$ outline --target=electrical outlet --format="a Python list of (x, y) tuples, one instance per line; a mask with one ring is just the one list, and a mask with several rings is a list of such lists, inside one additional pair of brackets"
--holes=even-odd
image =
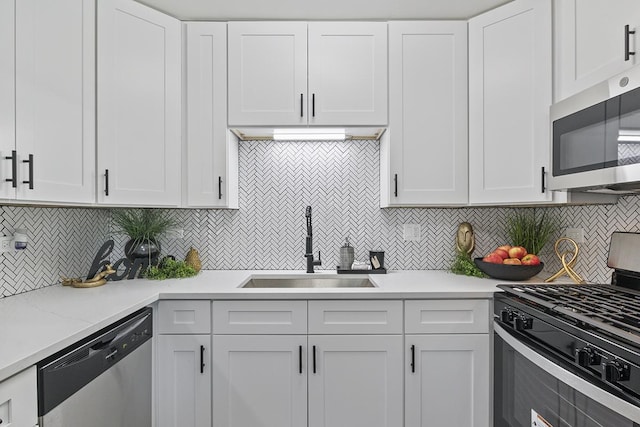
[(0, 236), (0, 253), (7, 252), (9, 252), (13, 250), (13, 236)]
[(565, 237), (569, 238), (573, 240), (577, 243), (584, 243), (585, 239), (584, 238), (584, 229), (582, 228), (567, 228), (565, 231)]
[(174, 228), (168, 229), (166, 233), (166, 237), (172, 239), (183, 239), (184, 237), (184, 229), (180, 227), (178, 228)]
[(420, 224), (403, 224), (403, 241), (421, 241), (421, 228)]

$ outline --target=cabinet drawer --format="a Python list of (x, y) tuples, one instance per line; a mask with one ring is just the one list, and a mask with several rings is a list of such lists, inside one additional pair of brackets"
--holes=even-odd
[(309, 301), (309, 334), (402, 334), (402, 301), (376, 300), (360, 300), (350, 301)]
[(159, 334), (209, 334), (211, 331), (211, 302), (208, 300), (161, 300), (159, 303), (158, 325), (157, 329)]
[(213, 301), (213, 334), (307, 334), (307, 301)]
[(28, 426), (37, 424), (37, 401), (36, 378), (36, 367), (31, 367), (1, 382), (0, 383), (0, 424), (10, 426)]
[(406, 300), (405, 305), (405, 332), (414, 334), (431, 333), (489, 333), (489, 300)]

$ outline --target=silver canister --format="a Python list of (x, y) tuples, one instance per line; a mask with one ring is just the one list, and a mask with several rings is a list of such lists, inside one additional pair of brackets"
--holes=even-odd
[(348, 237), (347, 237), (343, 246), (340, 247), (340, 269), (346, 270), (347, 269), (351, 269), (354, 259), (354, 249), (349, 243)]

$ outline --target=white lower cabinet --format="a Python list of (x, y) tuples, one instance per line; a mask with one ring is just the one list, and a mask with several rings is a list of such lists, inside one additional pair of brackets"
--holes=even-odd
[(402, 367), (402, 335), (381, 336), (377, 335), (319, 335), (309, 337), (309, 385), (308, 389), (309, 407), (309, 427), (329, 427), (338, 426), (361, 427), (401, 427), (403, 418)]
[(33, 366), (1, 382), (0, 383), (0, 425), (4, 426), (27, 427), (36, 426), (38, 422), (37, 415), (36, 367)]
[(307, 425), (307, 376), (306, 355), (307, 339), (306, 335), (213, 335), (213, 425), (217, 427), (246, 427), (250, 426), (271, 427), (302, 427)]
[(211, 427), (211, 330), (210, 301), (170, 300), (160, 302), (158, 306), (156, 388), (156, 427)]
[(466, 427), (490, 427), (489, 418), (491, 404), (489, 382), (490, 363), (489, 354), (489, 334), (447, 334), (443, 335), (406, 335), (407, 355), (405, 359), (408, 367), (405, 377), (405, 427), (447, 426)]
[(158, 378), (158, 399), (161, 403), (158, 408), (157, 426), (186, 427), (211, 426), (211, 369), (207, 359), (211, 356), (210, 335), (159, 335), (158, 340), (158, 370), (160, 374)]
[(489, 427), (491, 423), (490, 341), (489, 300), (405, 300), (405, 427), (447, 426), (466, 427)]

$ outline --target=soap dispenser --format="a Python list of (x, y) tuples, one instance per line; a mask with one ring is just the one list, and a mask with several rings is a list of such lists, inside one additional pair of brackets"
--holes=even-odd
[(351, 269), (354, 259), (354, 249), (349, 243), (348, 237), (346, 237), (344, 245), (340, 247), (340, 257), (339, 255), (340, 262), (339, 269), (343, 270), (347, 270)]

